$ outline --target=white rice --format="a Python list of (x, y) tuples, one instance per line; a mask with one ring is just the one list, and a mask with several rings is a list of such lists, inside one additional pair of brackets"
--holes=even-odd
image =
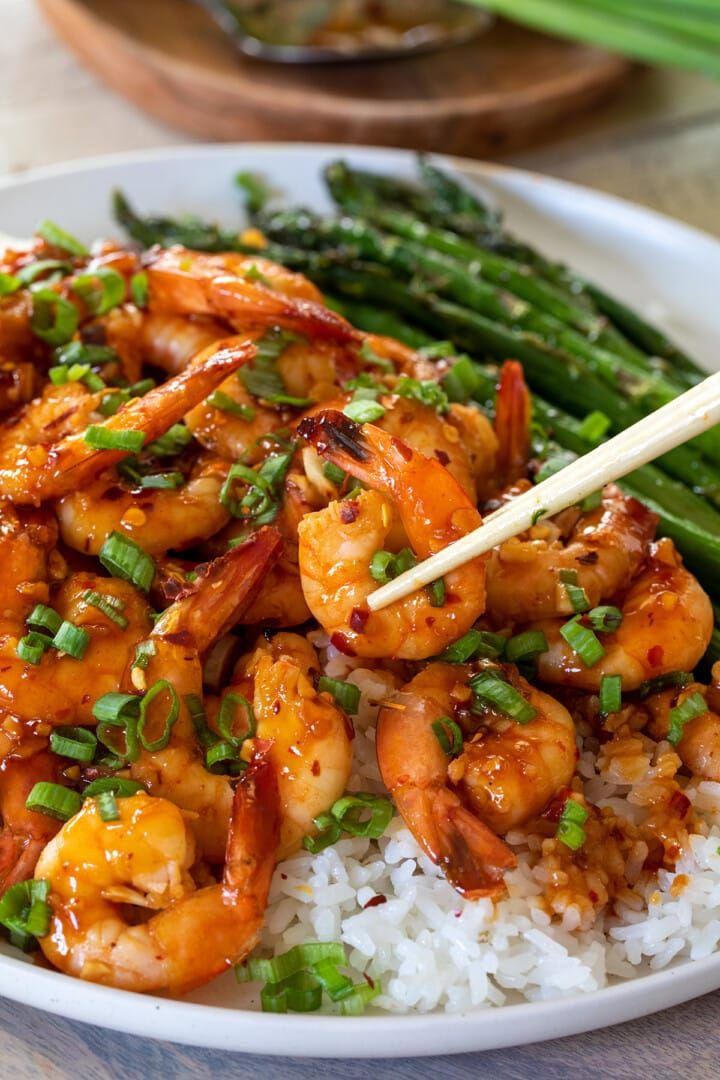
[[(449, 1012), (526, 1000), (536, 1001), (595, 991), (618, 979), (627, 979), (662, 968), (678, 958), (698, 959), (714, 952), (720, 942), (720, 784), (694, 780), (685, 791), (702, 817), (704, 834), (694, 833), (674, 872), (660, 871), (655, 881), (637, 886), (628, 903), (617, 903), (613, 915), (600, 916), (591, 930), (578, 930), (579, 917), (572, 907), (552, 921), (540, 902), (543, 891), (540, 866), (532, 867), (527, 838), (520, 833), (507, 837), (518, 857), (518, 867), (506, 875), (508, 897), (498, 902), (463, 900), (427, 858), (397, 815), (379, 841), (347, 837), (315, 856), (302, 851), (278, 866), (274, 877), (260, 953), (277, 954), (305, 941), (344, 941), (351, 969), (380, 983), (381, 990), (372, 1007), (390, 1012), (445, 1010)], [(349, 789), (382, 792), (374, 745), (376, 708), (367, 702), (383, 697), (376, 673), (358, 667), (348, 675), (349, 661), (338, 657), (329, 661), (328, 673), (354, 681), (364, 691), (360, 714), (355, 719), (354, 770)], [(630, 816), (634, 811), (624, 797), (631, 788), (608, 784), (597, 772), (594, 753), (581, 754), (579, 769), (591, 800)], [(670, 890), (677, 874), (687, 875), (687, 882), (675, 897)]]

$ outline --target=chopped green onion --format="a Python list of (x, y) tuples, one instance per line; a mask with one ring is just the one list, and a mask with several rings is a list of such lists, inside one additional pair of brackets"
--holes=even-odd
[(302, 1013), (316, 1011), (322, 1005), (322, 983), (310, 972), (301, 971), (280, 983), (271, 983), (263, 987), (261, 991), (261, 1005), (264, 1012), (284, 1013), (290, 1011)]
[(85, 344), (80, 341), (71, 341), (55, 350), (55, 359), (58, 364), (68, 366), (79, 364), (91, 366), (100, 366), (117, 361), (119, 357), (115, 349), (107, 346)]
[(231, 396), (220, 390), (215, 390), (207, 399), (207, 404), (222, 411), (234, 416), (244, 421), (250, 421), (254, 419), (256, 415), (256, 410), (254, 407), (235, 401)]
[(98, 425), (90, 425), (84, 433), (84, 440), (91, 448), (126, 451), (130, 453), (137, 453), (142, 449), (145, 438), (145, 433), (141, 431), (129, 430), (114, 430)]
[(332, 462), (326, 462), (323, 467), (323, 474), (328, 481), (337, 487), (341, 487), (345, 480), (347, 475), (343, 470)]
[(145, 670), (148, 666), (152, 657), (156, 656), (157, 650), (157, 645), (155, 641), (149, 640), (136, 644), (135, 655), (132, 666)]
[(530, 630), (511, 637), (505, 644), (505, 656), (509, 663), (517, 663), (523, 661), (528, 661), (543, 653), (547, 652), (549, 648), (545, 634), (539, 630)]
[(97, 739), (93, 731), (87, 728), (76, 726), (59, 726), (52, 731), (50, 738), (50, 748), (56, 754), (86, 763), (93, 760), (97, 747)]
[(0, 272), (0, 297), (8, 296), (19, 290), (23, 284), (17, 276), (4, 272)]
[(449, 663), (464, 663), (474, 659), (495, 659), (501, 656), (506, 646), (507, 638), (501, 635), (486, 631), (473, 630), (469, 631), (446, 649), (436, 659)]
[(588, 819), (590, 813), (576, 800), (570, 797), (566, 801), (560, 816), (556, 832), (556, 838), (573, 851), (580, 850), (587, 838), (583, 826)]
[(76, 626), (70, 621), (64, 620), (52, 640), (52, 646), (60, 652), (77, 659), (82, 659), (90, 642), (90, 634), (84, 628)]
[(531, 519), (531, 526), (535, 526), (548, 512), (547, 508), (542, 507), (533, 512)]
[(117, 692), (109, 692), (97, 698), (92, 708), (92, 715), (99, 722), (104, 722), (121, 726), (128, 717), (138, 717), (140, 707), (140, 699), (137, 695)]
[(287, 394), (282, 378), (277, 368), (277, 362), (280, 356), (291, 343), (301, 340), (297, 335), (283, 330), (270, 330), (256, 344), (257, 352), (252, 361), (239, 369), (238, 378), (252, 396), (274, 404), (284, 404), (299, 407), (310, 405), (310, 399), (293, 397)]
[(130, 397), (142, 397), (157, 385), (155, 380), (149, 377), (137, 381), (127, 388), (127, 391)]
[(426, 359), (435, 360), (449, 358), (455, 356), (456, 351), (453, 343), (449, 341), (435, 341), (422, 346), (417, 351), (420, 356)]
[(599, 705), (601, 714), (605, 716), (620, 711), (622, 704), (622, 677), (619, 675), (603, 675), (601, 679), (599, 695)]
[(87, 590), (83, 594), (81, 598), (84, 603), (97, 609), (107, 618), (123, 629), (128, 626), (128, 619), (121, 613), (125, 603), (118, 597), (110, 596), (104, 596), (97, 592), (92, 590)]
[(36, 228), (36, 235), (40, 236), (50, 245), (61, 249), (75, 256), (87, 256), (90, 252), (85, 245), (55, 223), (48, 219), (43, 219)]
[(149, 293), (148, 274), (144, 271), (138, 271), (132, 275), (130, 282), (130, 291), (132, 299), (135, 305), (140, 308), (144, 308), (148, 305)]
[(344, 407), (343, 412), (350, 419), (358, 423), (372, 423), (384, 416), (386, 411), (384, 407), (375, 401), (365, 400), (356, 400), (350, 402)]
[(0, 924), (9, 931), (11, 943), (26, 950), (33, 944), (33, 939), (46, 936), (50, 929), (51, 911), (47, 902), (50, 891), (50, 883), (46, 880), (31, 879), (16, 883), (8, 888), (0, 899)]
[(115, 270), (109, 267), (100, 267), (92, 271), (76, 276), (71, 283), (71, 290), (81, 298), (88, 309), (93, 315), (102, 316), (123, 302), (125, 298), (126, 285), (123, 276)]
[(50, 288), (43, 288), (33, 291), (33, 309), (31, 319), (31, 329), (36, 336), (52, 346), (59, 346), (69, 341), (77, 329), (79, 315), (75, 306)]
[(134, 780), (118, 777), (103, 777), (90, 782), (82, 793), (83, 798), (96, 797), (103, 794), (110, 793), (117, 798), (130, 797), (140, 792), (146, 793), (145, 787), (140, 783)]
[(600, 606), (590, 610), (586, 617), (594, 631), (598, 632), (613, 633), (617, 631), (621, 625), (623, 620), (623, 614), (621, 610), (616, 607), (610, 606)]
[[(351, 979), (339, 971), (337, 963), (328, 959), (312, 964), (313, 972), (322, 985), (323, 989), (334, 1002), (341, 1001), (353, 992), (354, 985)], [(345, 963), (344, 958), (340, 963)]]
[(367, 1005), (376, 997), (380, 994), (381, 990), (380, 984), (376, 983), (372, 986), (367, 983), (360, 983), (354, 986), (352, 993), (348, 994), (340, 1003), (340, 1011), (342, 1015), (350, 1015), (357, 1016), (363, 1014)]
[(449, 755), (454, 756), (460, 753), (463, 745), (463, 735), (460, 726), (448, 716), (444, 716), (431, 724), (433, 731), (444, 752)]
[(115, 415), (118, 411), (130, 398), (128, 389), (119, 389), (110, 394), (106, 395), (97, 407), (97, 411), (103, 416), (108, 417)]
[(528, 724), (536, 715), (536, 710), (517, 690), (497, 675), (490, 671), (485, 671), (471, 678), (469, 684), (477, 701), (480, 706), (491, 706), (520, 724)]
[(426, 588), (429, 598), (430, 605), (434, 607), (443, 607), (446, 597), (446, 587), (443, 577), (428, 584)]
[(538, 484), (559, 472), (575, 460), (575, 455), (568, 451), (558, 451), (546, 459), (534, 477), (535, 484)]
[(192, 441), (192, 434), (185, 424), (179, 423), (173, 425), (161, 436), (147, 445), (146, 451), (154, 457), (175, 457)]
[(359, 353), (360, 357), (368, 364), (375, 367), (384, 372), (389, 373), (393, 373), (394, 369), (394, 365), (389, 359), (381, 357), (374, 351), (367, 340), (364, 340), (360, 348)]
[(79, 811), (82, 805), (82, 797), (76, 792), (59, 784), (48, 782), (38, 782), (33, 787), (25, 803), (27, 809), (34, 812), (41, 813), (61, 821), (67, 821)]
[[(244, 464), (236, 463), (231, 466), (219, 496), (219, 500), (235, 517), (252, 519), (257, 525), (268, 524), (274, 520), (279, 510), (282, 487), (293, 458), (292, 452), (269, 456), (257, 469), (252, 469)], [(234, 483), (239, 480), (249, 488), (243, 498), (237, 498), (233, 493)]]
[(707, 713), (709, 709), (706, 701), (699, 692), (695, 692), (680, 705), (671, 709), (669, 715), (669, 727), (667, 738), (672, 745), (677, 746), (682, 737), (684, 728), (689, 721)]
[(370, 793), (357, 792), (342, 797), (333, 804), (330, 813), (341, 829), (353, 836), (369, 837), (376, 839), (383, 835), (394, 813), (393, 806), (388, 798)]
[(642, 700), (653, 694), (658, 693), (671, 688), (683, 688), (690, 684), (693, 680), (693, 675), (689, 672), (676, 671), (664, 674), (642, 683), (639, 689), (639, 695)]
[(313, 820), (313, 824), (319, 832), (315, 836), (307, 835), (303, 837), (302, 844), (303, 848), (314, 855), (319, 853), (328, 847), (336, 843), (342, 836), (342, 829), (330, 813), (322, 813)]
[(21, 269), (17, 272), (17, 279), (22, 286), (30, 286), (40, 278), (47, 274), (46, 284), (61, 280), (64, 274), (73, 270), (73, 264), (66, 260), (48, 259), (34, 261)]
[(579, 504), (579, 507), (582, 512), (586, 513), (596, 509), (602, 504), (602, 491), (596, 491), (582, 499)]
[(410, 548), (404, 548), (399, 552), (395, 554), (382, 550), (375, 553), (370, 562), (369, 571), (373, 579), (381, 583), (386, 583), (417, 564), (417, 559)]
[(235, 741), (218, 740), (209, 747), (206, 753), (206, 766), (210, 771), (215, 766), (229, 762), (241, 769), (247, 768), (246, 764), (238, 759), (238, 747)]
[(248, 269), (244, 271), (244, 275), (248, 280), (258, 282), (269, 288), (274, 288), (272, 281), (260, 271), (256, 264), (253, 263)]
[(312, 968), (321, 963), (329, 963), (336, 967), (346, 963), (345, 947), (340, 943), (334, 942), (309, 942), (291, 948), (286, 952), (271, 958), (250, 957), (246, 963), (235, 968), (238, 981), (256, 981), (277, 983), (301, 971)]
[(184, 696), (184, 701), (189, 713), (197, 736), (202, 746), (207, 749), (217, 741), (217, 736), (210, 728), (207, 722), (207, 718), (204, 706), (201, 698), (195, 694), (188, 694)]
[(578, 579), (576, 570), (560, 570), (560, 579), (564, 586), (568, 599), (573, 611), (577, 613), (581, 613), (587, 611), (590, 606), (588, 598), (584, 589), (577, 584)]
[(146, 489), (162, 489), (175, 490), (179, 488), (183, 485), (185, 479), (183, 473), (179, 471), (172, 471), (172, 472), (152, 474), (141, 476), (140, 481), (141, 488)]
[(20, 638), (17, 645), (17, 654), (20, 659), (35, 666), (40, 663), (44, 654), (51, 645), (51, 640), (47, 635), (33, 631)]
[(266, 206), (272, 194), (271, 189), (264, 179), (259, 174), (246, 171), (236, 173), (235, 184), (244, 192), (247, 209), (250, 214), (257, 214)]
[[(217, 723), (218, 729), (223, 739), (232, 744), (239, 749), (246, 740), (255, 737), (257, 725), (251, 702), (241, 694), (231, 691), (223, 696), (217, 716)], [(238, 734), (236, 720), (238, 720), (240, 725)]]
[(318, 691), (330, 693), (341, 709), (349, 715), (357, 714), (360, 701), (360, 689), (355, 684), (331, 678), (327, 676), (321, 676), (318, 682)]
[(449, 401), (447, 393), (439, 383), (432, 380), (419, 380), (403, 375), (399, 379), (393, 391), (396, 395), (413, 400), (434, 409), (440, 414), (447, 413), (449, 406)]
[(576, 615), (559, 629), (560, 634), (586, 667), (590, 668), (605, 655), (605, 650), (593, 631), (581, 622), (582, 615)]
[(105, 791), (97, 794), (96, 799), (96, 803), (99, 815), (103, 822), (109, 822), (119, 820), (121, 815), (118, 806), (116, 798), (114, 793), (110, 791)]
[(44, 604), (37, 604), (27, 619), (27, 625), (33, 629), (46, 631), (51, 635), (55, 635), (59, 629), (62, 623), (62, 618), (56, 611)]
[[(169, 742), (172, 729), (179, 716), (180, 705), (178, 695), (171, 683), (167, 680), (161, 679), (154, 683), (141, 700), (137, 729), (137, 735), (144, 749), (152, 753), (166, 748)], [(164, 717), (162, 731), (156, 740), (148, 740), (145, 735), (145, 728), (149, 721), (148, 712), (150, 705), (162, 693), (169, 695), (170, 703)]]
[(440, 382), (450, 402), (464, 403), (475, 398), (480, 392), (483, 382), (483, 377), (477, 367), (468, 355), (460, 355)]
[(587, 415), (578, 428), (576, 434), (581, 438), (596, 445), (600, 443), (611, 426), (611, 420), (606, 414), (600, 411), (596, 410)]
[(155, 565), (153, 560), (137, 543), (121, 533), (113, 531), (103, 544), (98, 556), (101, 563), (111, 575), (128, 581), (145, 591), (149, 590), (155, 574)]

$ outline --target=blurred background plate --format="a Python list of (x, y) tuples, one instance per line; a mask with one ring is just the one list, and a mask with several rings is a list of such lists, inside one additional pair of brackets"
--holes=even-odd
[(617, 89), (631, 65), (598, 49), (551, 38), (498, 21), (473, 41), (432, 53), (391, 60), (348, 64), (283, 66), (243, 57), (206, 10), (188, 0), (39, 0), (40, 6), (61, 38), (96, 75), (144, 110), (168, 124), (205, 139), (330, 141), (400, 146), (472, 156), (489, 156), (538, 141), (557, 132), (563, 120), (601, 102)]

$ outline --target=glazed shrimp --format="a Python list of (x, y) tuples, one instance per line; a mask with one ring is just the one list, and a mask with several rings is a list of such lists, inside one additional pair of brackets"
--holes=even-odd
[(317, 654), (307, 639), (296, 634), (279, 633), (269, 641), (260, 639), (253, 653), (239, 661), (228, 693), (239, 692), (251, 701), (257, 725), (256, 736), (261, 745), (267, 740), (270, 744), (265, 756), (278, 777), (281, 818), (279, 861), (297, 851), (304, 836), (317, 834), (314, 819), (333, 805), (345, 792), (352, 765), (352, 724), (328, 693), (319, 693), (313, 686), (312, 675), (321, 670)]
[(496, 464), (496, 487), (504, 487), (526, 475), (530, 452), (531, 416), (532, 411), (530, 394), (525, 381), (522, 365), (516, 361), (508, 360), (502, 366), (496, 401), (495, 430), (498, 441), (498, 448)]
[(228, 336), (227, 326), (210, 318), (190, 318), (169, 314), (156, 314), (145, 311), (137, 329), (137, 346), (146, 362), (159, 368), (171, 375), (179, 374), (208, 347)]
[(671, 540), (663, 539), (650, 546), (646, 567), (632, 582), (621, 604), (623, 621), (616, 633), (600, 635), (606, 655), (590, 668), (586, 667), (559, 634), (561, 622), (547, 620), (532, 625), (544, 632), (549, 649), (538, 657), (538, 676), (543, 681), (598, 692), (603, 674), (621, 675), (624, 691), (636, 690), (644, 681), (675, 671), (692, 671), (705, 653), (713, 631), (713, 615), (710, 600), (694, 576), (685, 570)]
[(303, 421), (297, 430), (321, 455), (377, 490), (360, 492), (355, 498), (337, 502), (304, 518), (299, 527), (299, 553), (302, 587), (310, 610), (342, 651), (362, 656), (422, 659), (437, 653), (468, 630), (485, 608), (485, 560), (476, 559), (446, 576), (444, 603), (434, 607), (427, 589), (371, 614), (365, 602), (377, 585), (369, 570), (374, 554), (383, 549), (394, 524), (395, 507), (414, 553), (422, 559), (480, 525), (481, 519), (474, 505), (446, 469), (436, 460), (430, 460), (372, 425), (357, 425), (339, 413), (329, 411)]
[(653, 738), (660, 739), (667, 738), (670, 724), (670, 710), (680, 705), (691, 696), (699, 694), (707, 703), (707, 711), (691, 719), (684, 724), (681, 736), (676, 748), (684, 765), (693, 775), (720, 782), (720, 663), (715, 663), (712, 672), (712, 684), (707, 687), (697, 683), (693, 683), (679, 691), (675, 689), (662, 692), (651, 696), (643, 703), (651, 718), (649, 731)]
[(208, 771), (188, 708), (188, 694), (202, 700), (203, 684), (202, 657), (214, 642), (233, 626), (256, 591), (280, 547), (280, 537), (274, 529), (265, 528), (203, 569), (197, 579), (162, 615), (149, 638), (153, 651), (146, 671), (134, 667), (127, 673), (125, 683), (128, 690), (143, 691), (158, 680), (166, 678), (172, 685), (179, 701), (179, 714), (166, 747), (153, 752), (145, 751), (129, 767), (130, 776), (144, 784), (151, 794), (168, 799), (191, 814), (191, 825), (203, 857), (215, 861), (221, 860), (225, 845), (232, 801), (231, 777)]
[[(58, 498), (81, 487), (105, 468), (112, 466), (127, 456), (128, 450), (95, 449), (86, 442), (82, 432), (42, 445), (16, 445), (7, 439), (0, 447), (0, 496), (5, 496), (20, 504), (39, 503), (44, 500)], [(248, 342), (244, 347), (215, 353), (202, 367), (191, 368), (151, 391), (143, 397), (133, 399), (100, 425), (107, 432), (141, 431), (147, 443), (163, 434), (195, 404), (215, 389), (223, 379), (253, 355), (254, 347)]]
[(601, 505), (596, 509), (583, 514), (579, 509), (568, 510), (554, 519), (534, 526), (522, 536), (511, 538), (492, 552), (487, 571), (487, 612), (499, 624), (572, 614), (573, 608), (560, 575), (565, 571), (575, 572), (578, 586), (584, 589), (591, 607), (617, 594), (629, 584), (644, 560), (657, 525), (657, 517), (634, 498), (625, 495), (613, 484), (603, 489)]
[(20, 757), (15, 756), (5, 759), (0, 766), (0, 895), (14, 884), (32, 877), (39, 854), (59, 829), (59, 823), (48, 815), (29, 811), (26, 806), (26, 801), (35, 783), (44, 781), (54, 783), (62, 782), (61, 773), (63, 762), (53, 754), (43, 750), (30, 756)]
[[(151, 255), (147, 268), (151, 311), (188, 315), (201, 315), (224, 319), (240, 331), (281, 326), (313, 339), (334, 341), (343, 344), (358, 343), (362, 337), (347, 321), (320, 304), (313, 286), (311, 298), (307, 297), (305, 283), (300, 296), (281, 292), (246, 276), (259, 259), (235, 254), (209, 255), (175, 247), (164, 250), (158, 250)], [(278, 268), (274, 273), (276, 282), (281, 278), (286, 282), (291, 272)], [(270, 279), (270, 274), (262, 271), (263, 276)]]
[(56, 505), (62, 539), (68, 546), (87, 554), (97, 555), (107, 537), (114, 531), (125, 533), (133, 538), (149, 555), (161, 555), (170, 549), (181, 550), (214, 535), (227, 524), (231, 516), (220, 501), (220, 494), (229, 468), (228, 464), (209, 454), (202, 454), (197, 457), (184, 481), (177, 489), (156, 489), (131, 487), (113, 470), (103, 473), (80, 490), (64, 496)]
[[(102, 821), (96, 800), (90, 798), (41, 853), (35, 877), (50, 882), (51, 929), (39, 943), (46, 957), (60, 970), (91, 981), (134, 991), (183, 993), (206, 982), (243, 959), (253, 949), (259, 938), (276, 856), (279, 818), (277, 787), (273, 770), (266, 762), (258, 761), (241, 777), (232, 800), (232, 816), (221, 883), (196, 887), (190, 872), (196, 856), (193, 835), (182, 813), (173, 803), (141, 794), (118, 800), (119, 821)], [(127, 906), (152, 913), (146, 922), (127, 921)]]

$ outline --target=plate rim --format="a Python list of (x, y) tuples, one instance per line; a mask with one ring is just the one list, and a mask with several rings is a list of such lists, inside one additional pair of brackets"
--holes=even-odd
[[(193, 1045), (277, 1056), (360, 1058), (432, 1056), (515, 1046), (590, 1031), (656, 1012), (720, 988), (720, 956), (720, 951), (698, 960), (685, 959), (674, 966), (580, 995), (451, 1013), (373, 1014), (355, 1018), (323, 1015), (266, 1014), (249, 1010), (145, 995), (84, 982), (0, 953), (0, 994), (13, 1000), (72, 1019), (140, 1036)], [(416, 156), (413, 150), (328, 143), (287, 143), (277, 142), (193, 143), (91, 156), (24, 170), (0, 177), (0, 192), (27, 187), (31, 183), (143, 163), (164, 163), (196, 157), (219, 157), (246, 152), (274, 157), (347, 155), (353, 157), (405, 161)], [(720, 260), (720, 238), (634, 202), (575, 183), (512, 166), (435, 153), (427, 156), (480, 180), (483, 176), (554, 188), (584, 205), (648, 224), (695, 245), (710, 245), (713, 255)]]

